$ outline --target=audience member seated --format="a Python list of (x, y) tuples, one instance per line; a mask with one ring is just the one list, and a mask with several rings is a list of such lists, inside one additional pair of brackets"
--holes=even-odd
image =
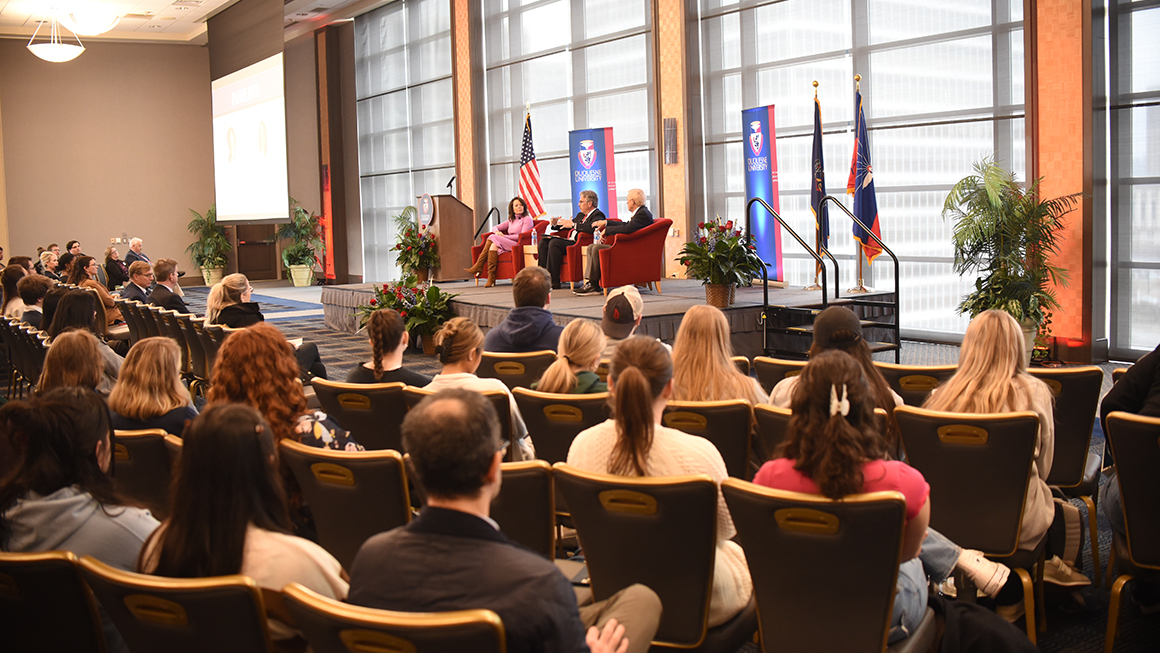
[(38, 273), (55, 281), (63, 281), (57, 273), (58, 263), (59, 263), (58, 256), (53, 252), (46, 250), (39, 255), (39, 263), (37, 266)]
[(67, 286), (61, 285), (56, 285), (48, 291), (44, 298), (42, 305), (43, 319), (42, 317), (40, 329), (46, 332), (54, 317), (56, 309), (60, 300), (70, 290)]
[(192, 313), (177, 291), (178, 278), (176, 261), (172, 259), (160, 259), (152, 266), (156, 285), (149, 297), (149, 303), (162, 308), (184, 314)]
[(513, 436), (518, 442), (517, 460), (535, 458), (534, 447), (519, 409), (507, 386), (500, 379), (476, 377), (475, 373), (481, 363), (484, 338), (478, 326), (468, 318), (457, 317), (447, 321), (435, 335), (435, 340), (442, 371), (426, 386), (428, 390), (437, 391), (449, 388), (461, 388), (483, 393), (492, 390), (501, 391), (508, 395)]
[(495, 286), (499, 255), (511, 251), (513, 246), (519, 243), (521, 235), (532, 230), (534, 225), (534, 219), (527, 211), (525, 202), (518, 196), (509, 201), (507, 221), (499, 224), (494, 231), (484, 240), (482, 249), (473, 266), (464, 270), (478, 277), (486, 265), (488, 279), (485, 287)]
[(606, 392), (608, 387), (595, 372), (599, 364), (604, 345), (605, 338), (599, 327), (592, 322), (584, 319), (575, 319), (565, 327), (560, 337), (557, 359), (544, 373), (541, 379), (533, 384), (532, 388), (539, 391), (563, 394), (585, 394)]
[(398, 312), (389, 308), (382, 308), (373, 312), (368, 319), (366, 327), (372, 350), (372, 360), (353, 368), (346, 379), (346, 383), (362, 383), (366, 384), (400, 382), (417, 387), (424, 387), (430, 383), (431, 378), (403, 367), (403, 356), (411, 338), (405, 329), (405, 323)]
[(176, 342), (166, 337), (152, 337), (140, 340), (128, 352), (116, 383), (108, 399), (113, 428), (119, 430), (161, 429), (180, 437), (187, 421), (195, 418), (198, 413), (194, 408), (189, 394), (180, 377), (181, 352)]
[[(578, 609), (571, 584), (550, 561), (508, 540), (489, 516), (491, 503), (501, 490), (503, 450), (497, 413), (491, 403), (475, 392), (452, 388), (426, 398), (407, 414), (402, 425), (402, 438), (416, 474), (428, 494), (428, 504), (409, 525), (371, 537), (360, 549), (351, 568), (350, 604), (399, 611), (439, 612), (472, 609), (493, 609), (503, 622), (508, 652), (514, 653), (541, 651), (648, 651), (660, 619), (661, 605), (656, 593), (637, 583), (604, 600)], [(618, 621), (626, 630), (627, 642), (600, 641), (598, 627), (614, 628)]]
[(639, 189), (632, 189), (627, 194), (626, 205), (631, 215), (629, 221), (609, 223), (606, 219), (592, 222), (595, 233), (594, 242), (587, 248), (588, 260), (586, 274), (586, 284), (573, 292), (578, 295), (595, 294), (602, 292), (601, 285), (601, 272), (599, 252), (612, 246), (613, 237), (617, 234), (628, 234), (633, 233), (653, 223), (654, 219), (648, 208), (644, 206), (645, 199), (643, 191)]
[[(840, 306), (831, 306), (818, 315), (814, 322), (813, 341), (809, 354), (810, 359), (825, 350), (836, 349), (851, 355), (860, 365), (875, 398), (875, 406), (888, 414), (886, 438), (889, 456), (894, 459), (902, 459), (901, 446), (901, 437), (896, 421), (893, 416), (893, 409), (904, 404), (903, 399), (892, 390), (879, 370), (873, 364), (871, 351), (864, 339), (860, 320), (850, 309)], [(769, 397), (769, 403), (779, 408), (790, 408), (792, 397), (799, 381), (797, 376), (785, 378), (775, 385)]]
[(143, 252), (143, 242), (141, 238), (130, 238), (129, 245), (129, 251), (126, 255), (125, 262), (130, 265), (134, 262), (140, 261), (151, 264), (151, 260)]
[(24, 322), (37, 329), (41, 329), (43, 322), (43, 302), (46, 294), (54, 287), (55, 283), (47, 277), (33, 274), (20, 279), (17, 284), (17, 290), (25, 309), (21, 318)]
[(927, 606), (928, 578), (939, 584), (960, 566), (985, 593), (995, 596), (1011, 574), (1006, 566), (986, 560), (980, 552), (962, 549), (928, 526), (930, 518), (929, 486), (918, 471), (902, 462), (886, 460), (887, 445), (877, 428), (874, 413), (876, 399), (857, 361), (844, 351), (822, 351), (804, 368), (791, 405), (793, 413), (777, 458), (764, 464), (753, 480), (757, 484), (789, 491), (821, 495), (837, 501), (850, 494), (883, 491), (898, 491), (906, 498), (906, 523), (903, 538), (902, 563), (898, 573), (889, 644), (903, 639), (921, 623)]
[(120, 260), (118, 251), (116, 247), (111, 246), (105, 250), (105, 265), (107, 280), (107, 289), (111, 291), (129, 282), (129, 275), (128, 268), (125, 262)]
[[(250, 301), (253, 289), (245, 275), (236, 273), (227, 276), (212, 288), (207, 299), (206, 321), (211, 324), (221, 324), (231, 328), (245, 328), (265, 321), (257, 302)], [(328, 378), (325, 366), (322, 362), (317, 345), (310, 342), (303, 342), (295, 347), (295, 357), (298, 362), (303, 380), (307, 381), (312, 377)]]
[[(229, 403), (212, 406), (188, 425), (172, 493), (170, 516), (148, 540), (141, 557), (140, 572), (176, 578), (194, 578), (238, 574), (253, 578), (260, 588), (276, 592), (294, 581), (326, 597), (341, 600), (346, 598), (348, 586), (338, 561), (314, 542), (292, 535), (285, 493), (278, 474), (276, 439), (272, 429), (252, 407)], [(269, 620), (271, 637), (276, 641), (292, 639), (298, 634), (280, 620)]]
[[(924, 404), (928, 409), (961, 413), (990, 413), (1020, 411), (1034, 411), (1039, 419), (1039, 436), (1029, 479), (1018, 545), (1019, 550), (1033, 550), (1047, 537), (1044, 581), (1058, 585), (1075, 586), (1091, 584), (1089, 579), (1060, 559), (1059, 554), (1063, 553), (1066, 536), (1063, 518), (1055, 519), (1058, 507), (1046, 482), (1052, 467), (1054, 448), (1053, 394), (1045, 383), (1027, 373), (1023, 336), (1020, 326), (1010, 314), (998, 310), (987, 310), (972, 320), (963, 339), (956, 373), (933, 391)], [(1003, 606), (1019, 604), (1022, 590), (1013, 576), (1005, 592), (997, 600)]]
[(713, 401), (742, 399), (753, 405), (769, 402), (756, 379), (741, 373), (731, 359), (733, 351), (730, 339), (730, 329), (725, 315), (717, 308), (706, 305), (696, 305), (689, 309), (683, 317), (674, 342), (673, 353), (674, 387), (673, 398), (682, 401)]
[(107, 397), (109, 390), (102, 390), (103, 386), (111, 388), (112, 384), (107, 382), (103, 373), (105, 363), (99, 348), (99, 341), (90, 333), (84, 330), (71, 330), (58, 335), (46, 353), (44, 364), (37, 388), (38, 393), (42, 394), (60, 387), (82, 387)]
[(20, 298), (17, 287), (20, 280), (26, 276), (25, 268), (18, 265), (9, 265), (0, 272), (0, 281), (3, 287), (3, 317), (20, 319), (26, 307)]
[(32, 258), (28, 256), (14, 256), (9, 259), (8, 265), (14, 265), (19, 266), (24, 269), (25, 275), (31, 275), (36, 273)]
[(49, 246), (44, 248), (40, 247), (37, 248), (37, 256), (38, 260), (34, 263), (37, 273), (44, 274), (44, 271), (41, 256), (46, 252), (50, 252), (59, 258), (60, 254), (60, 247), (55, 243), (51, 243)]
[(129, 266), (129, 272), (130, 282), (121, 289), (120, 296), (127, 301), (137, 301), (141, 303), (148, 303), (152, 290), (154, 275), (151, 264), (140, 261), (136, 261)]
[(58, 274), (65, 278), (71, 273), (71, 267), (76, 256), (82, 255), (80, 243), (74, 240), (70, 240), (66, 245), (66, 250), (63, 254), (59, 254), (59, 261)]
[[(1112, 387), (1102, 400), (1100, 411), (1101, 425), (1106, 435), (1107, 431), (1106, 417), (1112, 412), (1119, 411), (1160, 419), (1160, 345), (1154, 350), (1137, 361)], [(1100, 507), (1110, 523), (1111, 528), (1122, 537), (1127, 537), (1118, 477), (1113, 467), (1106, 484), (1101, 488)], [(1160, 613), (1160, 583), (1136, 577), (1131, 586), (1133, 598), (1144, 614)]]
[[(40, 552), (66, 549), (78, 556), (90, 556), (123, 570), (135, 570), (139, 549), (159, 524), (147, 510), (130, 506), (115, 492), (109, 472), (112, 458), (111, 430), (105, 401), (89, 390), (71, 386), (40, 394), (27, 401), (13, 401), (0, 408), (0, 428), (23, 454), (14, 473), (8, 476), (0, 489), (0, 549), (11, 552)], [(112, 622), (102, 617), (109, 652), (127, 651)]]
[(529, 266), (519, 271), (514, 278), (512, 290), (515, 307), (510, 311), (503, 321), (488, 332), (484, 344), (484, 351), (494, 353), (521, 353), (546, 350), (555, 351), (563, 328), (554, 321), (551, 312), (544, 307), (550, 303), (551, 281), (547, 270), (537, 266)]
[(91, 289), (97, 293), (104, 308), (104, 315), (107, 327), (125, 321), (106, 287), (97, 280), (97, 272), (98, 264), (95, 258), (83, 255), (76, 258), (68, 282), (69, 284)]
[(103, 379), (97, 390), (106, 395), (110, 392), (116, 380), (124, 359), (111, 349), (100, 337), (102, 330), (98, 322), (97, 300), (93, 293), (86, 290), (70, 290), (59, 300), (52, 322), (46, 330), (50, 338), (50, 342), (54, 347), (57, 336), (70, 329), (89, 331), (96, 338), (99, 351), (103, 360)]
[[(580, 433), (569, 448), (567, 464), (594, 473), (644, 477), (708, 474), (718, 485), (729, 476), (719, 451), (707, 440), (662, 425), (661, 421), (665, 406), (673, 392), (671, 356), (658, 340), (639, 336), (630, 338), (619, 345), (611, 363), (609, 381), (614, 417)], [(710, 627), (725, 623), (738, 614), (749, 602), (753, 589), (744, 551), (732, 539), (736, 532), (723, 497), (718, 490), (717, 547), (708, 621)]]
[[(611, 359), (619, 343), (633, 335), (640, 324), (643, 317), (643, 301), (639, 292), (635, 286), (621, 286), (610, 291), (605, 301), (601, 326), (607, 342), (600, 358)], [(671, 355), (672, 349), (669, 345), (662, 343)]]

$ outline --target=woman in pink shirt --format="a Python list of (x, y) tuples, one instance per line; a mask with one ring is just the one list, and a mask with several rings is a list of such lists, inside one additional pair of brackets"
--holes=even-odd
[(887, 447), (882, 433), (876, 429), (874, 416), (875, 398), (858, 362), (842, 350), (827, 350), (815, 356), (803, 370), (791, 400), (792, 414), (786, 438), (776, 458), (766, 463), (754, 478), (754, 483), (783, 490), (820, 495), (836, 500), (850, 494), (898, 490), (906, 499), (906, 517), (901, 565), (897, 581), (890, 644), (901, 640), (919, 625), (926, 611), (928, 576), (937, 582), (945, 580), (957, 566), (963, 569), (981, 589), (993, 596), (1002, 588), (1010, 571), (1006, 566), (986, 560), (979, 552), (962, 549), (934, 530), (928, 529), (930, 515), (929, 486), (919, 472), (903, 462), (886, 460)]
[(525, 202), (520, 197), (515, 197), (508, 204), (508, 220), (497, 226), (495, 231), (486, 238), (481, 251), (473, 266), (464, 270), (478, 277), (486, 264), (488, 279), (485, 288), (495, 285), (499, 254), (511, 251), (512, 247), (519, 243), (521, 235), (532, 230), (534, 223), (534, 219), (527, 211)]

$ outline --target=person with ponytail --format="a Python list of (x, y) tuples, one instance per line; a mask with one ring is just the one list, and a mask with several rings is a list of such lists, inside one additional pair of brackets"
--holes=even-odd
[(556, 361), (546, 370), (541, 379), (532, 385), (533, 389), (543, 392), (566, 394), (583, 394), (607, 392), (608, 387), (595, 372), (605, 345), (605, 337), (600, 327), (586, 319), (575, 319), (566, 326), (559, 339), (559, 350)]
[[(173, 487), (170, 516), (156, 531), (142, 550), (138, 567), (144, 573), (176, 578), (195, 578), (239, 574), (253, 578), (260, 588), (277, 592), (293, 581), (329, 598), (345, 600), (348, 588), (339, 562), (314, 542), (292, 535), (286, 496), (279, 476), (274, 432), (254, 408), (238, 404), (220, 404), (211, 407), (189, 424)], [(270, 619), (270, 632), (275, 641), (293, 638), (297, 633), (278, 620)]]
[(482, 393), (488, 391), (502, 391), (508, 396), (513, 437), (517, 441), (518, 449), (515, 458), (519, 460), (535, 459), (534, 446), (518, 407), (510, 391), (504, 383), (495, 378), (480, 378), (475, 375), (482, 359), (484, 335), (477, 325), (468, 318), (456, 317), (444, 323), (435, 336), (436, 348), (443, 370), (431, 380), (425, 389), (434, 392), (450, 388), (460, 388)]
[[(729, 476), (720, 453), (708, 440), (663, 426), (661, 420), (665, 406), (673, 392), (673, 373), (671, 357), (662, 343), (652, 337), (634, 336), (620, 342), (612, 359), (609, 381), (613, 407), (613, 418), (581, 432), (572, 443), (567, 458), (567, 464), (589, 472), (634, 477), (708, 474), (718, 485)], [(736, 532), (723, 496), (718, 492), (716, 555), (708, 622), (710, 627), (725, 623), (735, 616), (747, 605), (752, 593), (752, 584), (743, 550), (732, 539)]]
[(404, 353), (411, 339), (405, 328), (404, 320), (396, 310), (388, 308), (381, 308), (371, 313), (366, 325), (366, 329), (372, 349), (372, 360), (353, 368), (346, 379), (346, 383), (361, 383), (366, 384), (400, 382), (417, 387), (424, 387), (430, 383), (431, 378), (403, 367)]
[(674, 383), (674, 399), (682, 401), (714, 401), (742, 399), (753, 405), (768, 403), (768, 399), (757, 380), (740, 372), (732, 360), (733, 352), (727, 319), (720, 309), (707, 305), (696, 305), (688, 310), (680, 323), (673, 349)]
[(1002, 589), (1011, 572), (1006, 566), (985, 559), (980, 552), (962, 549), (928, 526), (930, 516), (929, 485), (918, 471), (902, 462), (886, 460), (887, 447), (874, 416), (876, 398), (858, 360), (841, 350), (820, 351), (803, 370), (791, 406), (793, 413), (783, 442), (775, 459), (764, 464), (753, 480), (755, 484), (839, 500), (848, 495), (880, 491), (898, 491), (906, 498), (906, 517), (901, 564), (897, 581), (890, 644), (905, 638), (923, 619), (927, 604), (928, 576), (938, 584), (950, 576), (956, 567), (962, 569), (980, 589), (993, 597)]

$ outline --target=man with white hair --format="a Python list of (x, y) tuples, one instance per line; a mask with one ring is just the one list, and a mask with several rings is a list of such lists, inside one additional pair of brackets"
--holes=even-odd
[(592, 227), (597, 231), (593, 244), (588, 247), (588, 268), (586, 272), (587, 281), (582, 287), (574, 291), (576, 295), (584, 295), (600, 293), (601, 270), (599, 260), (599, 251), (611, 247), (612, 235), (632, 233), (653, 223), (654, 219), (650, 211), (644, 205), (645, 198), (642, 189), (632, 189), (627, 194), (626, 205), (631, 215), (629, 221), (609, 224), (607, 220), (600, 220), (592, 223)]
[(141, 238), (134, 237), (130, 239), (129, 247), (130, 251), (126, 254), (125, 261), (126, 267), (130, 266), (133, 262), (140, 261), (147, 263), (152, 263), (148, 256), (143, 253), (143, 242)]

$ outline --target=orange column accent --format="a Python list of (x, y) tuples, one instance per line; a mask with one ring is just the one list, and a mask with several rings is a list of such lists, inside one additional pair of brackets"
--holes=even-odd
[(471, 33), (470, 22), (471, 0), (452, 0), (453, 88), (455, 99), (456, 181), (456, 197), (469, 206), (476, 205), (475, 156), (474, 144), (476, 139), (473, 109), (473, 97), (477, 90), (472, 83), (471, 47), (473, 38), (480, 37)]
[(1044, 177), (1039, 190), (1042, 198), (1052, 198), (1074, 193), (1086, 193), (1079, 207), (1065, 218), (1066, 224), (1061, 250), (1054, 263), (1070, 272), (1069, 286), (1054, 288), (1061, 307), (1053, 313), (1051, 329), (1059, 344), (1057, 354), (1062, 360), (1090, 362), (1092, 346), (1092, 190), (1091, 11), (1090, 0), (1039, 0), (1032, 3), (1036, 24), (1031, 28), (1036, 36), (1033, 69), (1034, 83), (1029, 85), (1028, 103), (1036, 102), (1036, 108), (1027, 112), (1033, 118), (1028, 130), (1037, 130), (1032, 142), (1037, 142), (1038, 152), (1029, 152), (1032, 163), (1031, 176)]
[[(657, 120), (657, 154), (662, 190), (658, 217), (671, 219), (677, 235), (668, 237), (665, 244), (666, 276), (685, 277), (685, 269), (675, 259), (686, 239), (688, 208), (690, 201), (687, 159), (689, 154), (685, 136), (688, 117), (685, 105), (686, 61), (685, 54), (685, 0), (655, 0), (654, 41), (660, 45), (657, 49), (657, 104), (659, 108)], [(663, 118), (677, 118), (677, 164), (664, 164)]]

